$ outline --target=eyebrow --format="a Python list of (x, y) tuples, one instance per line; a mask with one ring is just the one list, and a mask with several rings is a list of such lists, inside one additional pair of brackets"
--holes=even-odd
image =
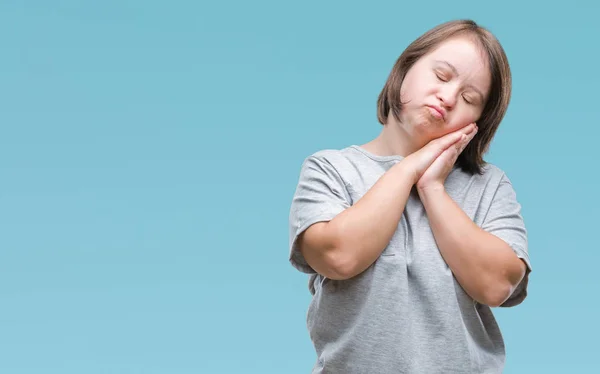
[[(455, 66), (448, 62), (449, 61), (441, 60), (436, 60), (435, 62), (447, 65), (452, 71), (454, 74), (458, 76), (459, 75), (458, 71)], [(471, 84), (466, 85), (471, 88), (479, 94), (481, 98), (482, 102), (483, 102), (485, 97), (481, 91), (476, 87)]]

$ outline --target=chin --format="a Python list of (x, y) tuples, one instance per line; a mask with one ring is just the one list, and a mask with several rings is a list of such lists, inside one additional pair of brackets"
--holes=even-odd
[(432, 115), (428, 109), (419, 114), (416, 119), (414, 127), (415, 132), (419, 134), (419, 135), (435, 137), (442, 133), (444, 131), (445, 123), (442, 119), (437, 118)]

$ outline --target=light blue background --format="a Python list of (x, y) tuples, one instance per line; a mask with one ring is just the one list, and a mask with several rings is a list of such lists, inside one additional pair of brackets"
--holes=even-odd
[(528, 299), (517, 308), (495, 310), (507, 345), (506, 373), (583, 373), (597, 370), (599, 325), (598, 158), (600, 68), (598, 7), (586, 2), (557, 3), (514, 1), (411, 2), (283, 1), (7, 1), (0, 4), (0, 373), (308, 373), (316, 357), (304, 324), (309, 297), (306, 278), (288, 264), (288, 213), (303, 158), (318, 150), (365, 143), (379, 134), (375, 101), (396, 58), (410, 42), (434, 25), (455, 18), (473, 18), (496, 34), (509, 54), (514, 80), (513, 100), (487, 159), (505, 170), (515, 185), (528, 227), (533, 268)]

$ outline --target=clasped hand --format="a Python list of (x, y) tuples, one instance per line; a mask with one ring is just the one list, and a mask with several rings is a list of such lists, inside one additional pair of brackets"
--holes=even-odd
[(460, 129), (431, 141), (419, 150), (413, 153), (406, 158), (413, 174), (418, 191), (420, 192), (432, 189), (443, 189), (445, 181), (460, 154), (474, 137), (477, 132), (477, 127), (474, 122)]

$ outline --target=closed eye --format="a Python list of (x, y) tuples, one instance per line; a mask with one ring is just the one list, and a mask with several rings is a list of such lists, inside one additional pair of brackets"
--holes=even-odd
[(440, 81), (447, 82), (449, 81), (449, 77), (442, 72), (438, 71), (435, 72), (435, 73), (437, 77)]

